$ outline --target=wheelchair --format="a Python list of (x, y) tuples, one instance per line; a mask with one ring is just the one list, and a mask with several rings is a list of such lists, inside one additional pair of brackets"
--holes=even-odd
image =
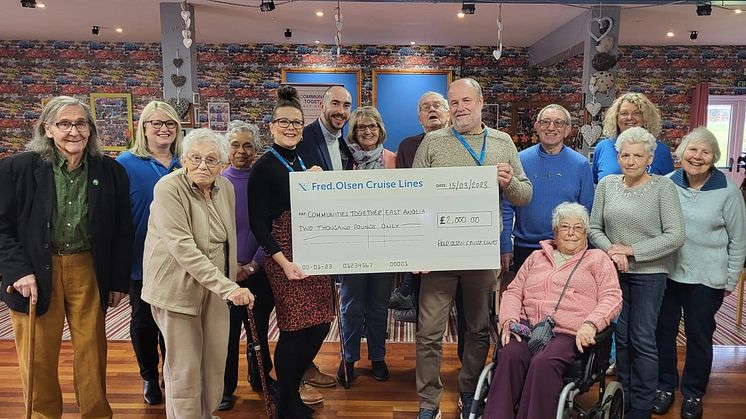
[[(622, 419), (624, 414), (624, 396), (621, 384), (616, 381), (612, 381), (607, 384), (605, 372), (609, 365), (609, 360), (611, 345), (611, 336), (615, 326), (613, 322), (608, 328), (598, 333), (595, 338), (596, 344), (586, 349), (582, 355), (568, 367), (563, 377), (565, 385), (560, 394), (557, 408), (556, 419), (567, 419), (571, 418), (586, 419), (594, 418), (603, 419)], [(500, 344), (499, 340), (494, 349), (493, 360), (483, 370), (479, 378), (471, 410), (468, 415), (469, 419), (480, 419), (484, 410), (493, 376), (498, 359), (498, 349)], [(576, 396), (587, 392), (598, 382), (598, 400), (592, 407), (585, 409), (575, 401)]]

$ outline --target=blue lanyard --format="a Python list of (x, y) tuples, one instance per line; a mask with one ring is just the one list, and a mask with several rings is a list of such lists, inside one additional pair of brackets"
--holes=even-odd
[(486, 147), (487, 129), (485, 128), (484, 132), (482, 148), (479, 156), (478, 157), (473, 149), (468, 143), (464, 137), (453, 128), (452, 127), (452, 132), (461, 143), (471, 155), (475, 161), (479, 166), (483, 166), (484, 164), (486, 153)]
[[(293, 172), (295, 171), (291, 166), (288, 161), (279, 154), (274, 148), (270, 147), (269, 150), (286, 168), (289, 172)], [(306, 169), (306, 167), (302, 159), (298, 154), (297, 158), (302, 169), (304, 172)]]

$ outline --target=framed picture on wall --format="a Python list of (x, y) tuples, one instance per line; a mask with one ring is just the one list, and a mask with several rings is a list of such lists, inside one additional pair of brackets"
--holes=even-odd
[(227, 131), (230, 120), (230, 106), (229, 102), (208, 102), (208, 127), (214, 131), (223, 132)]
[(359, 68), (283, 68), (281, 71), (281, 82), (284, 84), (290, 84), (294, 85), (298, 84), (337, 85), (342, 85), (349, 91), (352, 97), (352, 108), (360, 107), (361, 95), (361, 88), (362, 70)]
[(90, 93), (90, 103), (91, 111), (96, 122), (100, 140), (103, 146), (105, 151), (121, 151), (127, 149), (130, 145), (133, 138), (133, 124), (132, 103), (131, 94), (127, 93)]

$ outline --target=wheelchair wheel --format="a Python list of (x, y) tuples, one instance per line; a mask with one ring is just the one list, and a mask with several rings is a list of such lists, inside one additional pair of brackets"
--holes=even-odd
[(603, 419), (622, 419), (624, 414), (624, 396), (621, 384), (616, 381), (611, 381), (606, 387), (602, 399)]

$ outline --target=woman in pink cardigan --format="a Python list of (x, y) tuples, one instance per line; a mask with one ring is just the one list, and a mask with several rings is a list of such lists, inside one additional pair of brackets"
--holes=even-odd
[[(586, 248), (589, 217), (587, 210), (581, 204), (564, 202), (555, 208), (552, 219), (555, 240), (540, 241), (541, 248), (530, 255), (502, 297), (499, 314), (501, 347), (497, 365), (483, 417), (493, 419), (518, 418), (546, 418), (554, 416), (563, 383), (562, 376), (567, 367), (589, 346), (595, 343), (596, 332), (605, 329), (621, 310), (622, 296), (614, 265), (604, 251)], [(511, 324), (533, 325), (550, 315), (555, 319), (554, 336), (541, 350), (532, 355), (529, 349), (527, 338), (511, 331)], [(560, 300), (566, 282), (567, 288)]]

